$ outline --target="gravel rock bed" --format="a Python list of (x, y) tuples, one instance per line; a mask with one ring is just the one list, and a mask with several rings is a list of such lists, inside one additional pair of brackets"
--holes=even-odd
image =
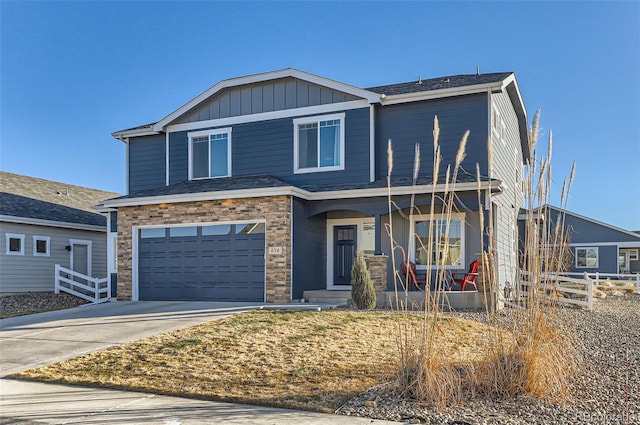
[(10, 295), (0, 297), (0, 316), (8, 315), (27, 314), (33, 312), (64, 309), (80, 306), (87, 303), (85, 300), (66, 293), (55, 294), (51, 293), (28, 293), (24, 294)]
[[(411, 423), (460, 425), (467, 424), (603, 424), (640, 424), (640, 295), (627, 295), (596, 300), (594, 311), (569, 307), (560, 309), (559, 314), (561, 321), (574, 330), (578, 340), (578, 349), (584, 357), (583, 372), (572, 390), (574, 400), (563, 405), (550, 405), (528, 397), (510, 401), (490, 400), (471, 400), (441, 413), (410, 400), (404, 400), (398, 396), (391, 383), (375, 387), (345, 403), (335, 413)], [(484, 313), (460, 312), (451, 315), (479, 321), (487, 321)]]

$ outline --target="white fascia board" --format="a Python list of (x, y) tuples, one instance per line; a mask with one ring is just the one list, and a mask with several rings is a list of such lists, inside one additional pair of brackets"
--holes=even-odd
[(450, 88), (420, 92), (402, 94), (398, 95), (388, 95), (383, 98), (381, 102), (383, 106), (391, 105), (410, 102), (426, 100), (470, 94), (485, 93), (489, 90), (503, 90), (503, 81), (497, 82)]
[(360, 88), (311, 74), (291, 68), (287, 68), (281, 70), (241, 77), (223, 80), (213, 86), (159, 121), (153, 127), (153, 131), (161, 131), (174, 120), (188, 111), (192, 109), (221, 90), (228, 88), (267, 81), (277, 79), (290, 77), (299, 79), (348, 93), (361, 98), (366, 99), (368, 103), (379, 102), (380, 95)]
[(135, 129), (129, 130), (125, 130), (112, 133), (112, 137), (125, 143), (128, 143), (128, 138), (133, 137), (140, 137), (145, 136), (156, 135), (161, 132), (153, 130), (150, 126), (147, 128)]
[(238, 124), (263, 121), (285, 118), (331, 113), (335, 112), (355, 109), (368, 108), (370, 104), (365, 100), (356, 100), (347, 102), (327, 104), (293, 109), (287, 109), (247, 115), (243, 115), (202, 121), (198, 121), (180, 124), (170, 125), (165, 128), (167, 133), (225, 126), (230, 126)]
[(106, 232), (106, 226), (99, 226), (82, 224), (56, 221), (39, 219), (1, 215), (0, 216), (0, 222), (4, 222), (20, 224), (64, 228), (79, 230), (95, 231), (100, 232)]
[[(301, 199), (310, 201), (380, 197), (387, 197), (389, 192), (387, 187), (364, 189), (357, 189), (321, 192), (311, 192), (292, 186), (282, 187), (211, 192), (191, 193), (173, 195), (133, 198), (105, 201), (103, 205), (112, 208), (146, 205), (204, 201), (279, 196), (294, 196)], [(409, 195), (419, 193), (423, 194), (444, 192), (446, 185), (449, 191), (453, 185), (438, 184), (435, 188), (431, 185), (424, 185), (391, 187), (391, 196)], [(477, 182), (465, 183), (459, 183), (454, 186), (456, 191), (497, 190), (502, 190), (501, 181), (484, 182), (478, 187)]]

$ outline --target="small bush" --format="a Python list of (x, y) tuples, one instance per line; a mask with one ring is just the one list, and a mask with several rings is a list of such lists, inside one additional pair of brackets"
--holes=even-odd
[(373, 309), (376, 305), (376, 295), (370, 275), (366, 265), (363, 253), (360, 251), (357, 255), (351, 273), (351, 296), (355, 306), (359, 309)]

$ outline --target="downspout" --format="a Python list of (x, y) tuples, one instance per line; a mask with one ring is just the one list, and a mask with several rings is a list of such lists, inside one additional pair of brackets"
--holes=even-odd
[(370, 130), (369, 128), (370, 134), (370, 182), (375, 182), (375, 108), (374, 104), (370, 104)]
[(124, 141), (126, 145), (126, 156), (125, 161), (126, 165), (125, 170), (125, 188), (127, 196), (130, 192), (129, 175), (129, 169), (130, 165), (129, 161), (130, 155), (130, 149), (129, 138), (125, 138)]
[(169, 131), (164, 134), (166, 135), (165, 140), (165, 159), (166, 183), (165, 181), (166, 186), (169, 186), (169, 135)]

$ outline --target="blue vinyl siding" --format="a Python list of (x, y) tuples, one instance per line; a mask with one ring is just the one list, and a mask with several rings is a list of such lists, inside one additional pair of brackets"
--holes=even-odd
[(292, 299), (301, 299), (305, 290), (326, 289), (326, 260), (326, 221), (324, 213), (308, 218), (305, 202), (294, 198), (293, 203), (293, 220), (294, 224), (293, 237), (293, 257), (292, 261), (293, 279), (293, 286)]
[(188, 138), (186, 130), (181, 132), (173, 133), (169, 133), (169, 185), (171, 185), (188, 180)]
[[(232, 130), (232, 176), (267, 174), (283, 180), (294, 185), (369, 182), (369, 108), (345, 111), (345, 170), (299, 174), (293, 174), (293, 143), (294, 131), (293, 118), (286, 118), (233, 125)], [(169, 156), (170, 185), (188, 180), (188, 131), (170, 133), (169, 144)]]
[[(618, 273), (617, 254), (618, 256), (618, 247), (610, 245), (603, 246), (596, 244), (588, 246), (598, 248), (598, 268), (575, 268), (575, 258), (574, 259), (574, 266), (571, 272), (585, 273), (583, 272), (592, 273), (598, 272), (603, 273)], [(572, 253), (575, 257), (577, 248), (586, 248), (583, 246), (578, 247), (571, 247)]]
[(388, 106), (376, 110), (376, 180), (383, 179), (387, 176), (387, 141), (392, 138), (394, 163), (393, 176), (411, 176), (413, 172), (414, 154), (415, 144), (419, 143), (421, 150), (420, 176), (431, 175), (433, 171), (433, 126), (434, 116), (437, 115), (439, 120), (441, 153), (443, 160), (440, 169), (441, 174), (445, 174), (447, 165), (454, 163), (461, 138), (466, 130), (470, 130), (470, 134), (466, 147), (466, 156), (463, 162), (463, 168), (468, 172), (475, 174), (476, 163), (480, 164), (481, 172), (487, 173), (487, 132), (488, 123), (487, 94), (470, 95)]
[(129, 193), (133, 193), (165, 186), (166, 182), (166, 162), (165, 158), (166, 144), (164, 134), (129, 139), (129, 158), (128, 162), (129, 172)]
[[(567, 214), (565, 216), (565, 229), (571, 229), (571, 243), (585, 243), (612, 242), (637, 242), (640, 246), (640, 234), (636, 237), (629, 234), (617, 231), (614, 229)], [(558, 212), (552, 212), (552, 220), (556, 221)]]

